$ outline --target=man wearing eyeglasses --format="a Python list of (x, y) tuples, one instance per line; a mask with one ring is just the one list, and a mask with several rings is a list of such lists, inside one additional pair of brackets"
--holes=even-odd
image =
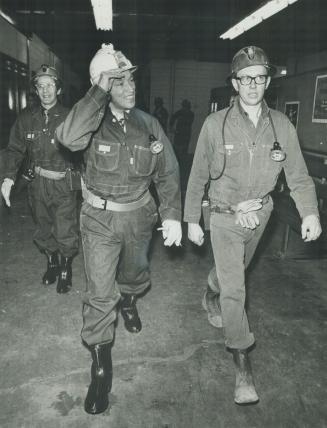
[(306, 241), (316, 240), (321, 232), (314, 184), (307, 171), (294, 127), (285, 115), (269, 108), (264, 99), (265, 92), (268, 87), (275, 70), (264, 51), (256, 46), (248, 46), (237, 52), (232, 61), (230, 80), (237, 94), (231, 106), (221, 111), (211, 114), (205, 121), (199, 137), (187, 190), (184, 219), (188, 224), (188, 238), (197, 245), (202, 245), (204, 241), (204, 234), (199, 224), (201, 213), (201, 202), (205, 187), (209, 180), (210, 216), (210, 232), (215, 264), (208, 278), (208, 288), (205, 293), (202, 304), (207, 311), (210, 324), (216, 327), (223, 327), (226, 348), (232, 352), (236, 375), (234, 398), (235, 403), (240, 405), (257, 403), (259, 399), (253, 381), (248, 353), (255, 343), (254, 336), (250, 329), (245, 309), (245, 271), (251, 260), (270, 216), (273, 206), (270, 192), (274, 189), (279, 173), (284, 169), (289, 188), (302, 220), (302, 238)]
[(28, 194), (36, 226), (34, 241), (37, 246), (47, 257), (47, 269), (43, 276), (42, 281), (44, 285), (49, 285), (57, 281), (57, 293), (67, 293), (72, 285), (72, 260), (78, 250), (77, 197), (77, 191), (72, 189), (67, 176), (68, 172), (72, 170), (76, 156), (66, 149), (58, 149), (55, 140), (55, 129), (66, 117), (69, 110), (58, 102), (58, 96), (61, 91), (61, 83), (56, 69), (47, 65), (42, 65), (37, 71), (32, 80), (33, 87), (41, 103), (25, 109), (18, 117), (11, 130), (9, 143), (6, 151), (7, 157), (5, 177), (1, 187), (1, 192), (6, 204), (10, 207), (10, 197), (11, 191), (17, 179), (17, 174), (24, 159), (28, 158), (28, 167), (22, 176), (29, 181)]

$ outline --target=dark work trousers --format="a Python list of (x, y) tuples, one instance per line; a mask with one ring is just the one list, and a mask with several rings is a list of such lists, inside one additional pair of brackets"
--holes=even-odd
[(223, 214), (215, 213), (211, 215), (210, 226), (212, 247), (215, 261), (216, 273), (216, 278), (212, 271), (209, 273), (209, 283), (212, 289), (220, 292), (220, 303), (222, 315), (222, 320), (226, 346), (230, 348), (241, 349), (248, 349), (254, 342), (254, 335), (250, 331), (248, 320), (245, 310), (246, 289), (245, 286), (245, 271), (253, 257), (255, 251), (269, 219), (272, 209), (272, 202), (270, 198), (268, 203), (257, 213), (260, 223), (254, 230), (244, 228), (240, 225), (235, 225), (235, 216), (230, 214)]
[(103, 210), (95, 208), (86, 202), (83, 203), (80, 217), (81, 231), (87, 280), (87, 288), (83, 300), (83, 325), (81, 334), (82, 338), (88, 345), (92, 345), (112, 342), (114, 337), (114, 322), (116, 318), (116, 307), (122, 293), (131, 294), (141, 294), (150, 284), (150, 275), (148, 257), (148, 251), (154, 225), (156, 224), (158, 215), (155, 202), (151, 199), (146, 205), (133, 211), (125, 212), (116, 212)]
[(36, 226), (36, 230), (34, 236), (34, 241), (38, 248), (42, 251), (46, 250), (50, 252), (54, 252), (58, 250), (64, 257), (73, 257), (78, 251), (78, 229), (77, 206), (77, 192), (69, 189), (65, 179), (57, 180), (48, 179), (37, 175), (33, 181), (29, 184), (29, 201)]

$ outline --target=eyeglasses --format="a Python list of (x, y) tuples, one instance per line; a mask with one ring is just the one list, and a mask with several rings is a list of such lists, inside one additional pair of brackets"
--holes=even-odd
[(49, 83), (45, 84), (36, 84), (36, 87), (39, 91), (47, 89), (45, 90), (51, 90), (55, 88), (56, 88), (56, 84), (54, 83)]
[(239, 80), (241, 85), (246, 86), (251, 85), (253, 81), (258, 85), (260, 85), (265, 84), (268, 78), (268, 76), (266, 75), (261, 75), (253, 76), (255, 77), (244, 75), (246, 76), (236, 77), (234, 78), (237, 80)]

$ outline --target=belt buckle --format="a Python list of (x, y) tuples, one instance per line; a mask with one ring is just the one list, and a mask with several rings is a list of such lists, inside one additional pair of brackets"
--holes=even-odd
[(103, 203), (103, 207), (102, 205), (101, 209), (106, 210), (107, 204), (107, 200), (103, 198), (100, 198), (102, 203)]

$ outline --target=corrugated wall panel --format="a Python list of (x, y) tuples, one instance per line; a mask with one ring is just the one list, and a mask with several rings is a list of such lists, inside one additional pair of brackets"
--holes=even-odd
[(209, 108), (210, 92), (213, 87), (224, 86), (229, 72), (229, 65), (222, 63), (216, 63), (189, 61), (176, 62), (174, 106), (177, 111), (180, 107), (183, 99), (188, 99), (191, 103), (194, 114), (194, 122), (192, 128), (192, 134), (189, 149), (190, 154), (194, 152), (199, 133), (203, 123), (208, 114)]
[(151, 63), (150, 74), (151, 72), (150, 97), (150, 110), (152, 114), (154, 107), (154, 100), (156, 97), (160, 97), (163, 99), (165, 108), (168, 109), (169, 117), (172, 111), (172, 91), (173, 87), (172, 82), (172, 65), (171, 61), (156, 61)]

